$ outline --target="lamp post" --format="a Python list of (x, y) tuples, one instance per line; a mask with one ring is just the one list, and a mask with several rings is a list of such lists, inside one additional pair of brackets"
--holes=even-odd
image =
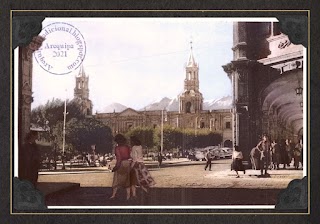
[(64, 114), (63, 130), (63, 137), (62, 152), (62, 162), (63, 164), (62, 169), (65, 169), (65, 142), (66, 126), (66, 115), (68, 114), (66, 110), (66, 106), (67, 94), (67, 89), (66, 92), (66, 96), (64, 104), (64, 111), (63, 116)]
[(162, 156), (163, 148), (163, 112), (164, 112), (162, 109), (161, 114), (161, 137), (160, 144), (161, 150), (161, 154)]
[(301, 94), (302, 96), (303, 90), (303, 89), (300, 84), (300, 80), (298, 76), (298, 87), (294, 90), (296, 91), (296, 95), (300, 96)]
[(161, 155), (163, 151), (163, 136), (164, 134), (163, 131), (164, 133), (163, 129), (164, 121), (167, 121), (167, 112), (165, 110), (165, 108), (164, 108), (161, 113)]
[(296, 91), (296, 95), (302, 95), (303, 89), (303, 88), (299, 86), (299, 87), (295, 89)]

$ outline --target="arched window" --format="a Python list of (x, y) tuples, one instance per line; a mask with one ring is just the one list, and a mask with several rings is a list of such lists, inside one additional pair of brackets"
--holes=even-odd
[(191, 102), (187, 102), (186, 105), (186, 113), (191, 113)]
[(224, 147), (232, 147), (232, 141), (228, 140), (227, 139), (224, 143)]
[(188, 72), (188, 80), (191, 80), (191, 76), (192, 76), (191, 72)]
[(200, 124), (200, 128), (205, 128), (205, 122), (201, 122)]

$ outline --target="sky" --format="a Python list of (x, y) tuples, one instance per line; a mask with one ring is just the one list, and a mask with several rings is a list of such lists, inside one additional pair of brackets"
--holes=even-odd
[[(192, 44), (194, 57), (199, 66), (200, 89), (205, 100), (217, 99), (231, 94), (231, 82), (221, 67), (232, 60), (232, 22), (213, 18), (46, 18), (43, 23), (43, 28), (55, 22), (62, 22), (72, 25), (81, 33), (85, 42), (86, 52), (82, 65), (89, 78), (89, 96), (93, 104), (93, 112), (103, 112), (103, 108), (114, 102), (120, 103), (134, 109), (140, 109), (147, 105), (164, 97), (174, 98), (183, 91), (185, 68), (190, 52), (190, 40)], [(75, 83), (75, 77), (79, 72), (80, 67), (68, 74), (60, 75), (51, 74), (42, 68), (39, 61), (33, 60), (33, 96), (35, 101), (31, 104), (33, 108), (45, 103), (53, 98), (68, 99), (73, 99)], [(55, 35), (47, 36), (42, 46), (46, 47), (46, 42), (54, 37), (59, 44), (69, 43), (73, 41), (66, 35)], [(59, 61), (55, 63), (63, 63), (65, 60)]]

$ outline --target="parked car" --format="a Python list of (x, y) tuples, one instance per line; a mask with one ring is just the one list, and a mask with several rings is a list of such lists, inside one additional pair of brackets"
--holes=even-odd
[(220, 148), (220, 149), (222, 153), (220, 154), (224, 154), (224, 157), (222, 158), (231, 158), (232, 157), (233, 149), (231, 148)]
[(220, 159), (221, 157), (221, 153), (219, 149), (217, 148), (216, 148), (211, 151), (214, 157), (214, 159)]

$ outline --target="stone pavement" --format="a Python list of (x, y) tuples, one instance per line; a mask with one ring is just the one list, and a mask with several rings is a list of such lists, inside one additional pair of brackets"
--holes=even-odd
[[(213, 165), (213, 171), (204, 171), (203, 166), (205, 162), (176, 161), (172, 160), (163, 164), (163, 168), (152, 168), (155, 163), (151, 162), (148, 165), (153, 177), (156, 179), (157, 184), (146, 194), (140, 190), (138, 199), (127, 202), (125, 199), (125, 194), (124, 190), (120, 190), (119, 198), (114, 201), (107, 200), (112, 191), (111, 187), (113, 174), (105, 167), (89, 167), (76, 169), (66, 170), (62, 172), (41, 172), (39, 187), (42, 186), (44, 190), (49, 187), (51, 191), (47, 190), (46, 199), (48, 205), (80, 205), (104, 206), (125, 205), (229, 205), (233, 204), (246, 205), (274, 205), (276, 201), (277, 196), (282, 189), (286, 188), (289, 182), (293, 179), (302, 179), (302, 170), (296, 170), (292, 169), (288, 170), (269, 170), (270, 178), (258, 178), (259, 170), (247, 170), (245, 175), (239, 171), (241, 178), (236, 178), (235, 172), (227, 168), (230, 164), (228, 160), (222, 160), (216, 161)], [(68, 181), (82, 184), (75, 187), (74, 183), (64, 183)], [(65, 190), (61, 189), (61, 181), (65, 186)], [(54, 192), (55, 188), (59, 192)]]

